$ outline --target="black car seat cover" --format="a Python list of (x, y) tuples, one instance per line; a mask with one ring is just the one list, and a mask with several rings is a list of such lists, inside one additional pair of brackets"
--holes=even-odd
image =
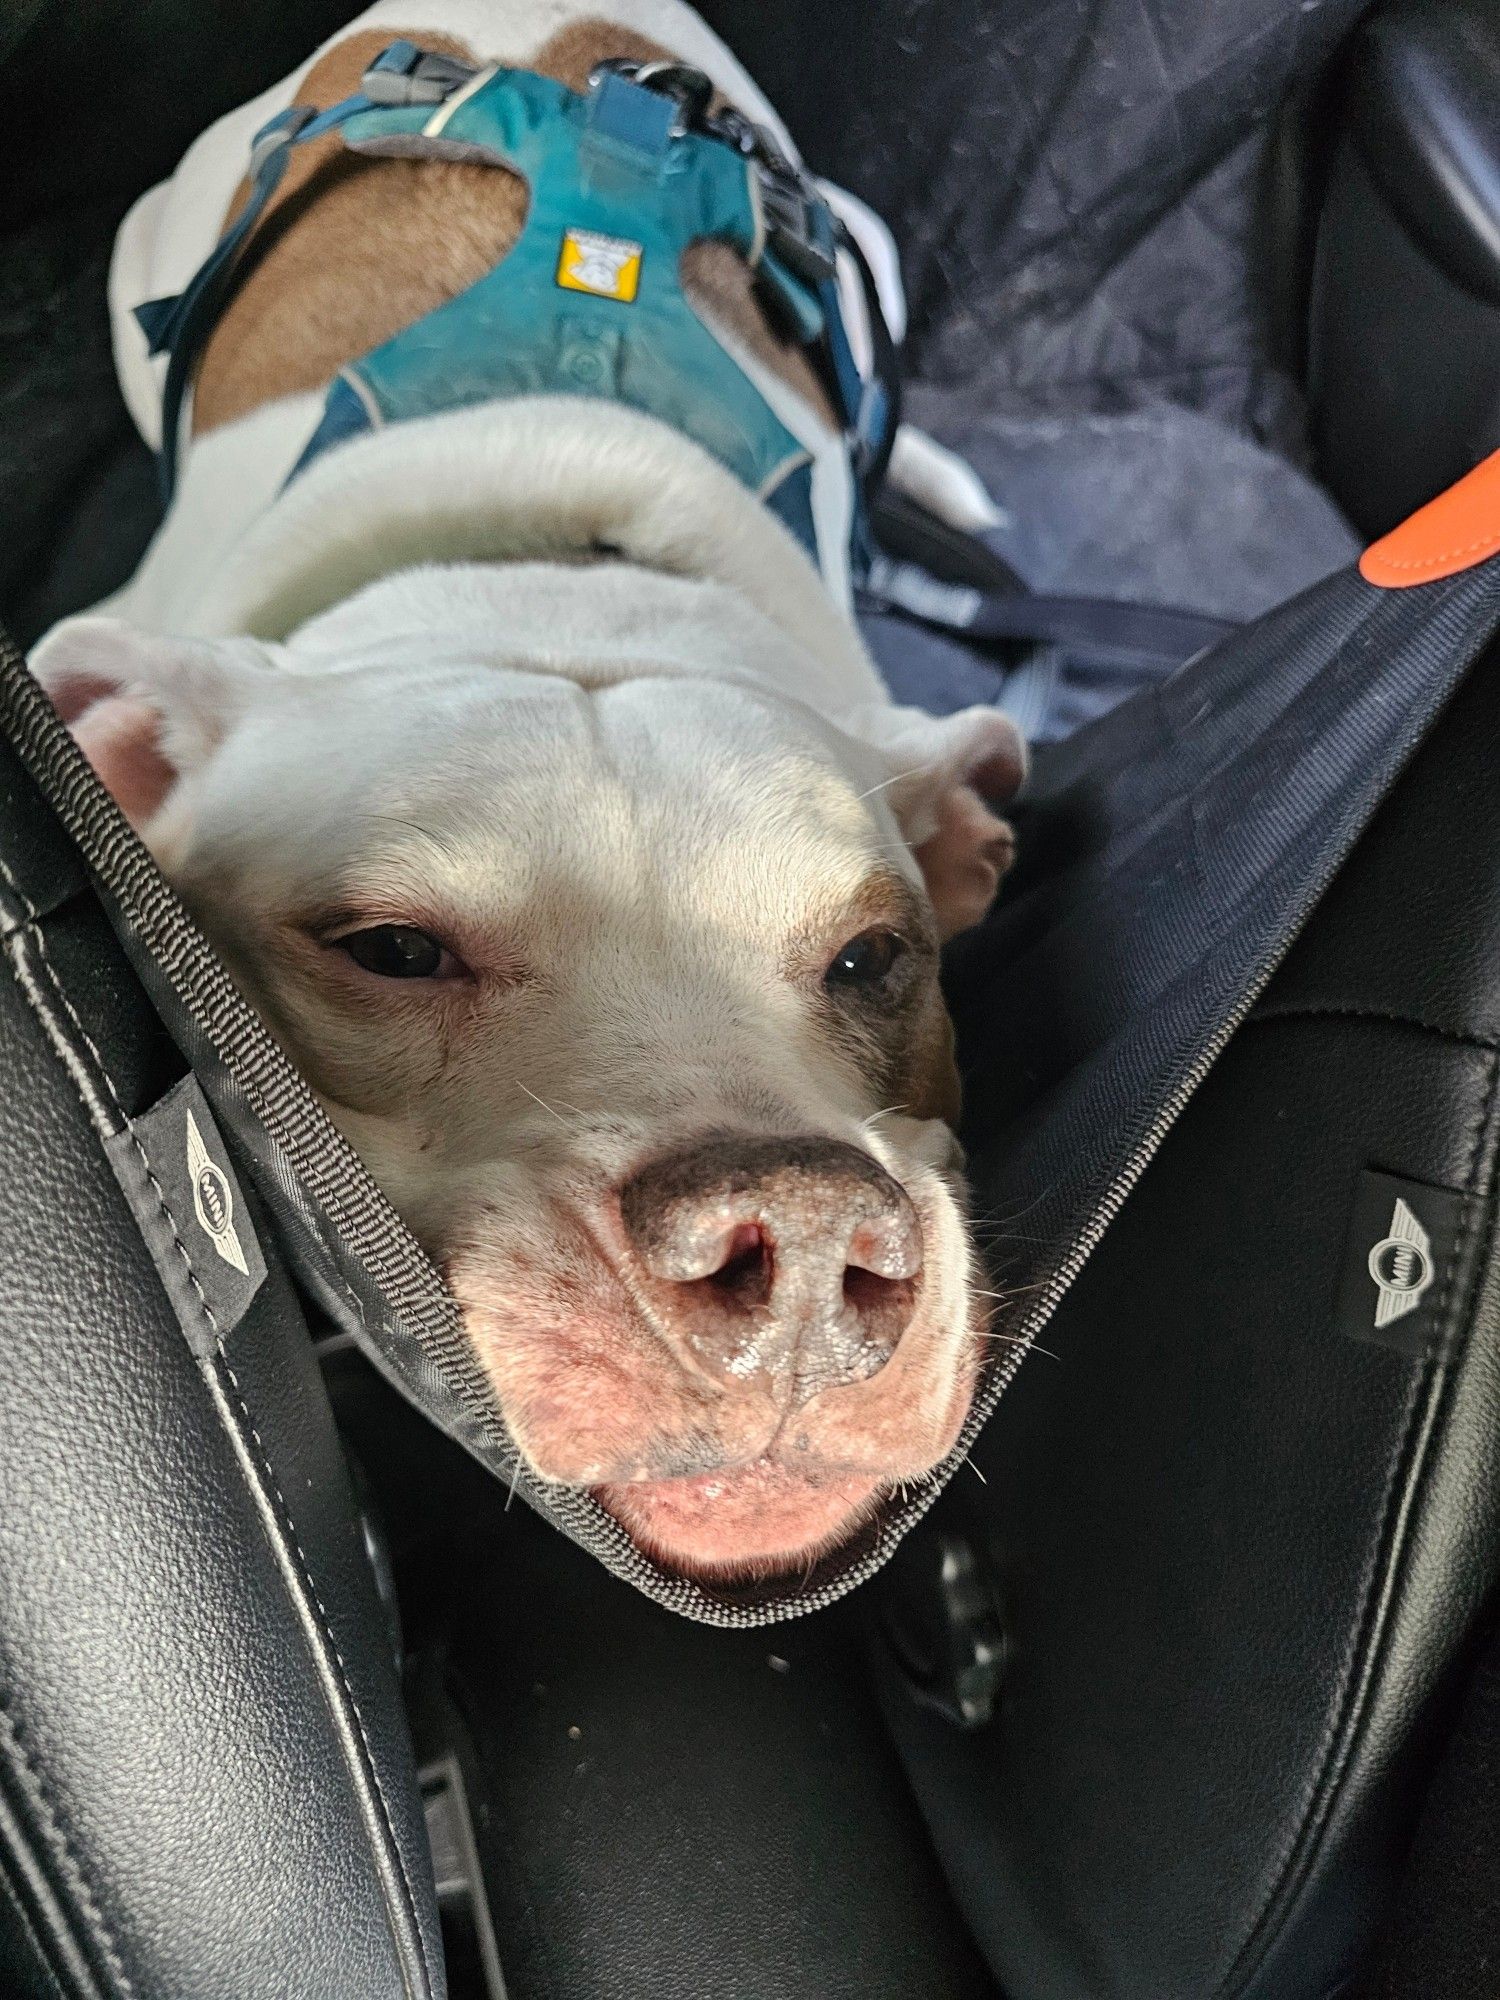
[(1032, 908), (1024, 871), (991, 923), (967, 941), (954, 962), (955, 1016), (977, 1063), (966, 1118), (977, 1210), (985, 1219), (1026, 1211), (1029, 1251), (1004, 1274), (1016, 1295), (998, 1310), (986, 1379), (957, 1447), (933, 1477), (889, 1507), (861, 1544), (824, 1561), (803, 1584), (716, 1591), (660, 1569), (588, 1495), (539, 1485), (519, 1460), (439, 1275), (233, 984), (13, 653), (0, 662), (0, 720), (80, 850), (127, 948), (283, 1231), (299, 1271), (322, 1305), (435, 1421), (608, 1566), (677, 1612), (721, 1624), (767, 1623), (830, 1602), (876, 1570), (946, 1484), (1051, 1313), (1500, 615), (1500, 563), (1414, 590), (1380, 591), (1353, 570), (1330, 579), (1057, 750), (1038, 771), (1031, 815), (1060, 798), (1092, 820), (1062, 888), (1048, 890), (1048, 934), (1028, 953), (1025, 979), (1008, 975)]

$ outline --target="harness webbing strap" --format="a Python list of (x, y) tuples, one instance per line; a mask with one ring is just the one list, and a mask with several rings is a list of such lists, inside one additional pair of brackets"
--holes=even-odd
[[(343, 133), (351, 150), (406, 153), (435, 150), (511, 168), (531, 190), (526, 221), (503, 260), (463, 292), (344, 369), (343, 381), (367, 416), (362, 426), (347, 395), (335, 397), (306, 454), (312, 458), (354, 428), (388, 424), (499, 399), (553, 394), (604, 399), (642, 410), (697, 442), (780, 515), (815, 556), (808, 449), (686, 298), (680, 275), (681, 255), (696, 241), (725, 241), (755, 269), (763, 259), (766, 231), (753, 162), (715, 139), (678, 129), (675, 101), (607, 71), (584, 98), (549, 77), (499, 69), (444, 117), (440, 133), (420, 107), (354, 116)], [(793, 276), (787, 278), (820, 336), (825, 316), (816, 291)]]
[[(375, 426), (505, 398), (542, 394), (598, 396), (637, 407), (695, 440), (764, 501), (819, 560), (809, 449), (778, 415), (767, 391), (688, 303), (679, 275), (683, 251), (706, 238), (728, 242), (750, 265), (763, 298), (819, 365), (844, 423), (851, 475), (851, 538), (857, 571), (867, 550), (860, 483), (882, 460), (895, 414), (892, 389), (860, 378), (843, 321), (835, 273), (843, 230), (813, 185), (744, 120), (711, 120), (671, 91), (605, 64), (582, 96), (548, 76), (496, 66), (481, 70), (399, 41), (381, 54), (355, 94), (323, 112), (295, 105), (269, 121), (253, 142), (249, 200), (182, 294), (137, 309), (153, 354), (169, 352), (159, 469), (167, 498), (176, 478), (182, 410), (195, 364), (231, 290), (247, 243), (282, 179), (291, 149), (336, 130), (350, 150), (495, 163), (525, 179), (531, 196), (520, 236), (499, 264), (464, 291), (340, 371), (326, 398), (324, 416), (291, 476), (332, 445)], [(707, 80), (674, 66), (674, 78), (693, 78), (707, 100)]]
[(182, 406), (196, 361), (225, 303), (238, 259), (284, 174), (293, 147), (324, 135), (371, 102), (362, 94), (354, 94), (321, 114), (306, 106), (291, 106), (267, 123), (256, 136), (251, 153), (251, 191), (243, 209), (181, 295), (144, 302), (134, 310), (152, 355), (170, 352), (162, 403), (162, 431), (158, 463), (164, 505), (174, 491)]

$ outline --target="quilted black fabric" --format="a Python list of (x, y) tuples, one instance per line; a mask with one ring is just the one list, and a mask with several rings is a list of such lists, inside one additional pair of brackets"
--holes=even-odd
[(1301, 438), (1297, 392), (1274, 358), (1264, 298), (1269, 154), (1274, 117), (1294, 90), (1308, 88), (1367, 0), (1008, 0), (1000, 6), (957, 0), (842, 0), (794, 11), (741, 0), (707, 0), (703, 10), (764, 84), (817, 168), (843, 179), (891, 221), (902, 249), (912, 316), (907, 362), (920, 382), (960, 388), (975, 412), (1110, 411), (1161, 399), (1218, 415), (1290, 450)]
[[(840, 179), (886, 214), (901, 246), (911, 308), (907, 366), (924, 393), (923, 419), (960, 438), (984, 417), (1121, 411), (1165, 403), (1212, 415), (1295, 457), (1302, 446), (1301, 398), (1279, 359), (1268, 313), (1269, 167), (1274, 118), (1294, 91), (1306, 91), (1366, 0), (826, 0), (813, 8), (710, 0), (702, 8), (783, 111), (814, 167)], [(165, 0), (130, 8), (92, 4), (7, 9), (1, 21), (0, 114), (8, 131), (37, 135), (0, 196), (7, 251), (0, 270), (0, 509), (8, 528), (0, 559), (0, 610), (23, 643), (126, 578), (155, 522), (151, 465), (118, 401), (109, 361), (102, 288), (113, 231), (129, 200), (168, 170), (207, 121), (272, 81), (356, 9), (345, 0), (296, 0), (269, 13), (238, 0), (208, 10)], [(91, 62), (108, 67), (110, 116), (71, 81)]]

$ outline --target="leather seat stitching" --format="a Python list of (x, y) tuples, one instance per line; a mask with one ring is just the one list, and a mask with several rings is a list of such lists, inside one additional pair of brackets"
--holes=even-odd
[[(332, 1655), (363, 1746), (371, 1784), (401, 1880), (428, 1991), (432, 1992), (432, 1980), (415, 1895), (364, 1720), (322, 1599), (316, 1587), (288, 1505), (246, 1401), (215, 1318), (202, 1294), (195, 1272), (191, 1274), (205, 1318), (213, 1332), (220, 1359), (257, 1452), (258, 1462), (275, 1498), (280, 1520), (296, 1560), (297, 1573), (318, 1615), (319, 1627)], [(175, 1229), (173, 1219), (163, 1203), (169, 1224)]]
[(51, 1802), (41, 1770), (27, 1749), (10, 1698), (0, 1691), (0, 1726), (5, 1734), (8, 1763), (21, 1782), (53, 1850), (54, 1857), (90, 1927), (121, 1994), (130, 1997), (136, 1992), (82, 1863), (73, 1846), (59, 1810)]
[(1362, 1579), (1357, 1617), (1339, 1665), (1336, 1701), (1318, 1748), (1316, 1765), (1287, 1838), (1282, 1844), (1272, 1881), (1246, 1930), (1234, 1959), (1215, 1992), (1217, 2000), (1241, 1994), (1274, 1948), (1294, 1897), (1306, 1879), (1310, 1850), (1314, 1853), (1348, 1759), (1347, 1731), (1356, 1713), (1360, 1666), (1369, 1662), (1371, 1637), (1374, 1632), (1381, 1578), (1389, 1574), (1389, 1542), (1398, 1513), (1403, 1481), (1418, 1433), (1421, 1411), (1431, 1386), (1431, 1365), (1412, 1379), (1399, 1436), (1385, 1473), (1380, 1517)]
[(1361, 1006), (1356, 1004), (1302, 1003), (1290, 1001), (1282, 1004), (1259, 1004), (1245, 1022), (1246, 1027), (1271, 1022), (1279, 1023), (1326, 1019), (1356, 1019), (1420, 1031), (1467, 1048), (1493, 1053), (1500, 1050), (1500, 1039), (1472, 1033), (1406, 1012)]
[[(1430, 1354), (1422, 1374), (1413, 1380), (1399, 1442), (1390, 1464), (1381, 1519), (1363, 1589), (1359, 1618), (1345, 1658), (1334, 1719), (1323, 1740), (1317, 1774), (1299, 1820), (1264, 1899), (1215, 1995), (1221, 1997), (1244, 1991), (1244, 1981), (1263, 1968), (1277, 1936), (1259, 1937), (1278, 1902), (1283, 1905), (1282, 1922), (1289, 1897), (1299, 1892), (1307, 1877), (1306, 1841), (1320, 1838), (1353, 1756), (1354, 1738), (1361, 1720), (1349, 1706), (1351, 1670), (1365, 1659), (1373, 1670), (1371, 1640), (1380, 1641), (1378, 1594), (1380, 1583), (1391, 1576), (1405, 1552), (1390, 1541), (1412, 1471), (1421, 1464), (1417, 1449), (1423, 1406), (1431, 1401), (1435, 1371)], [(1464, 1212), (1445, 1266), (1442, 1287), (1434, 1307), (1434, 1323), (1441, 1325), (1446, 1315), (1461, 1255), (1473, 1230), (1473, 1182), (1481, 1144), (1500, 1093), (1500, 1059), (1492, 1059), (1484, 1099), (1470, 1123), (1468, 1156), (1463, 1177), (1465, 1189)], [(1336, 1768), (1330, 1768), (1329, 1754), (1339, 1749), (1341, 1735), (1345, 1738)]]
[(157, 1202), (187, 1276), (256, 1449), (259, 1465), (277, 1501), (280, 1522), (295, 1555), (297, 1574), (318, 1616), (319, 1629), (333, 1658), (364, 1749), (370, 1779), (403, 1887), (428, 1989), (432, 1990), (431, 1971), (413, 1889), (363, 1717), (325, 1607), (317, 1590), (288, 1505), (227, 1354), (224, 1336), (204, 1291), (169, 1204), (95, 1042), (86, 1030), (52, 963), (35, 904), (1, 855), (0, 872), (27, 910), (27, 925), (36, 940), (39, 960), (57, 998), (95, 1064), (101, 1080), (117, 1110)]
[(68, 1992), (54, 1963), (49, 1941), (37, 1924), (22, 1898), (14, 1870), (5, 1871), (4, 1861), (0, 1859), (0, 1882), (8, 1892), (10, 1908), (47, 1980), (47, 1993), (51, 2000), (68, 2000)]

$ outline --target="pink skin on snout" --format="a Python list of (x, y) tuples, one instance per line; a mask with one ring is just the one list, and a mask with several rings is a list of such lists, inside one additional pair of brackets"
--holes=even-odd
[(447, 1271), (518, 1442), (542, 1478), (590, 1489), (641, 1546), (673, 1569), (720, 1579), (799, 1568), (849, 1538), (898, 1482), (924, 1474), (953, 1447), (978, 1374), (976, 1308), (959, 1294), (957, 1319), (925, 1259), (941, 1232), (930, 1201), (910, 1195), (856, 1149), (812, 1143), (813, 1166), (776, 1142), (745, 1141), (705, 1164), (699, 1148), (664, 1164), (640, 1197), (642, 1176), (583, 1216), (556, 1209), (546, 1255), (533, 1259), (505, 1247), (501, 1232), (449, 1257)]
[(43, 647), (37, 669), (87, 753), (247, 993), (409, 1227), (448, 1275), (497, 1406), (537, 1478), (595, 1494), (640, 1544), (677, 1569), (713, 1577), (797, 1570), (853, 1533), (892, 1487), (930, 1472), (952, 1448), (972, 1396), (983, 1330), (951, 1136), (958, 1094), (938, 979), (938, 944), (982, 918), (1010, 849), (999, 805), (1025, 767), (1014, 728), (989, 707), (938, 720), (889, 706), (875, 681), (821, 666), (726, 586), (613, 565), (427, 566), (386, 579), (279, 643), (163, 639), (105, 618), (73, 621)]

